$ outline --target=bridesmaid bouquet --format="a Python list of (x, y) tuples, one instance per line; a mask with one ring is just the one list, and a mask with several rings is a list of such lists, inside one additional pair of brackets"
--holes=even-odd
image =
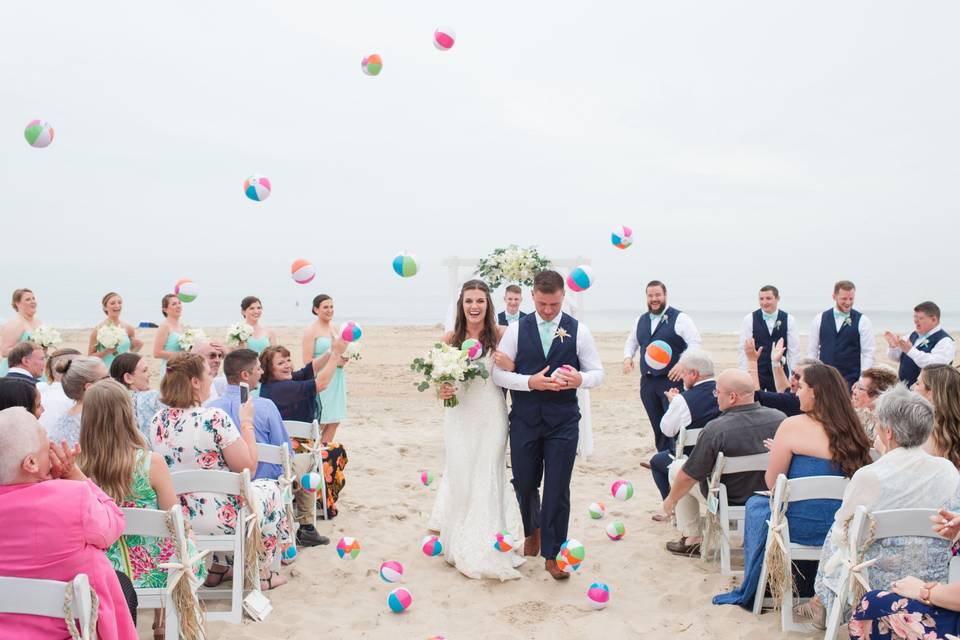
[(205, 333), (200, 329), (186, 327), (178, 343), (182, 351), (191, 351), (196, 343), (206, 339)]
[[(466, 382), (476, 378), (487, 379), (489, 374), (483, 364), (476, 360), (470, 360), (466, 352), (446, 344), (438, 343), (422, 358), (416, 358), (410, 366), (411, 370), (421, 373), (425, 379), (415, 385), (420, 393), (433, 386), (439, 391), (439, 387), (445, 384), (454, 384), (458, 382)], [(449, 408), (455, 407), (460, 403), (455, 395), (443, 401), (443, 406)]]
[(30, 340), (40, 346), (45, 350), (60, 344), (62, 342), (60, 332), (46, 324), (43, 324), (30, 331)]
[(112, 324), (105, 324), (98, 329), (96, 336), (98, 346), (103, 350), (116, 349), (122, 342), (126, 336), (126, 331), (120, 326)]
[(344, 358), (355, 361), (359, 361), (361, 358), (361, 353), (362, 345), (358, 340), (353, 342), (349, 343), (343, 355)]
[(227, 337), (227, 342), (230, 344), (237, 344), (244, 343), (252, 337), (253, 333), (252, 328), (244, 322), (240, 322), (232, 325), (228, 328)]

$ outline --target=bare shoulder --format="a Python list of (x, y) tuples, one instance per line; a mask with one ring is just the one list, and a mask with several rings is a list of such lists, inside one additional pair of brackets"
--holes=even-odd
[(781, 423), (777, 430), (777, 435), (780, 436), (786, 436), (801, 432), (801, 430), (808, 429), (810, 425), (813, 421), (805, 415), (802, 414), (788, 417)]

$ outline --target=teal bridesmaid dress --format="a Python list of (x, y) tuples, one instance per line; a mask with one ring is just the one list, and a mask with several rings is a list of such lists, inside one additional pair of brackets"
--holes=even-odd
[[(182, 351), (179, 344), (182, 334), (171, 331), (163, 347), (163, 351), (174, 352), (178, 352)], [(160, 376), (162, 377), (165, 373), (167, 363), (166, 359), (162, 359), (160, 365)]]
[(256, 338), (252, 337), (247, 340), (247, 348), (254, 351), (259, 355), (270, 345), (269, 335), (266, 335), (260, 338)]
[[(107, 354), (102, 358), (105, 366), (109, 369), (116, 356), (120, 354), (129, 352), (132, 345), (129, 336), (125, 334), (123, 339), (116, 348), (116, 353)], [(99, 351), (103, 350), (103, 346), (98, 343), (95, 350)]]
[[(7, 375), (9, 368), (7, 358), (3, 357), (5, 358), (0, 359), (0, 377), (3, 377)], [(24, 331), (21, 335), (18, 341), (19, 342), (27, 341), (31, 339), (31, 335), (28, 331)]]
[[(346, 400), (347, 390), (344, 368), (337, 368), (335, 373), (327, 387), (316, 395), (320, 406), (321, 412), (319, 422), (322, 424), (342, 422), (346, 416)], [(315, 339), (314, 358), (321, 356), (331, 348), (332, 341), (330, 337), (322, 336)]]

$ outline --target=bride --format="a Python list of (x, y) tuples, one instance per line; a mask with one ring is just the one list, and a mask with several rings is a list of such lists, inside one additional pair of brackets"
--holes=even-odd
[[(441, 398), (457, 394), (458, 406), (444, 409), (444, 440), (446, 452), (446, 466), (429, 524), (429, 529), (440, 532), (446, 561), (472, 579), (495, 578), (502, 581), (522, 577), (515, 569), (524, 561), (515, 551), (503, 553), (494, 548), (495, 535), (506, 529), (518, 542), (523, 540), (518, 503), (506, 480), (505, 459), (508, 425), (505, 395), (491, 380), (476, 379), (460, 388), (445, 385), (441, 390)], [(500, 358), (499, 366), (510, 365), (496, 350), (501, 334), (507, 327), (498, 327), (488, 285), (480, 280), (470, 280), (463, 285), (458, 302), (454, 330), (445, 334), (443, 341), (458, 348), (466, 338), (477, 339), (483, 346), (484, 352), (481, 360), (488, 371), (492, 371), (494, 358)]]

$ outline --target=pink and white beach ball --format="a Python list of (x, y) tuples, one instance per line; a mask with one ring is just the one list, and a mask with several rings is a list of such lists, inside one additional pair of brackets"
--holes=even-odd
[(456, 39), (456, 33), (452, 28), (446, 27), (438, 27), (434, 33), (433, 42), (435, 47), (439, 50), (446, 51), (450, 49), (454, 46)]

